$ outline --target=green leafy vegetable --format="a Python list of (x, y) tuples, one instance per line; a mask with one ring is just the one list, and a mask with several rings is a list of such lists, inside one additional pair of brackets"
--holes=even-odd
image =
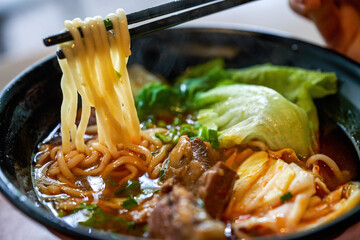
[[(239, 144), (243, 144), (253, 139), (257, 139), (263, 141), (272, 149), (276, 150), (290, 147), (303, 156), (306, 156), (314, 150), (310, 147), (313, 146), (308, 123), (308, 118), (304, 110), (296, 105), (287, 100), (274, 90), (262, 86), (258, 86), (239, 84), (224, 86), (215, 88), (199, 95), (195, 101), (195, 103), (200, 110), (198, 116), (198, 121), (209, 129), (219, 130), (219, 142), (221, 146), (227, 148)], [(215, 138), (215, 133), (209, 132), (212, 141), (215, 146), (218, 144)]]
[(157, 83), (151, 83), (142, 88), (137, 96), (136, 95), (135, 101), (138, 114), (140, 121), (143, 121), (147, 119), (149, 115), (168, 114), (182, 112), (183, 110), (180, 103), (180, 99), (178, 91), (174, 88), (165, 84), (160, 83), (156, 82)]
[(127, 209), (131, 209), (137, 206), (138, 204), (138, 203), (133, 197), (129, 197), (128, 199), (124, 201), (121, 205), (125, 207)]
[(191, 110), (193, 106), (192, 102), (195, 97), (198, 93), (206, 91), (214, 87), (221, 81), (226, 80), (228, 75), (224, 68), (224, 63), (222, 59), (216, 59), (205, 63), (188, 69), (188, 71), (178, 78), (176, 86), (179, 90), (182, 103), (189, 109)]
[(181, 83), (188, 80), (188, 79), (192, 79), (202, 77), (209, 74), (210, 73), (215, 69), (219, 69), (224, 70), (224, 66), (225, 66), (224, 60), (220, 58), (216, 58), (216, 59), (211, 60), (204, 63), (189, 67), (183, 74), (176, 79), (176, 83)]
[(283, 203), (291, 199), (293, 196), (291, 192), (288, 192), (286, 193), (280, 197), (281, 202)]

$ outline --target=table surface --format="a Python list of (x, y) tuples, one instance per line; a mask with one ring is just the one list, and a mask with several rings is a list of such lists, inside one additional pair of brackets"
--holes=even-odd
[[(313, 25), (308, 21), (295, 15), (289, 8), (286, 0), (271, 1), (269, 0), (265, 0), (249, 4), (185, 24), (184, 26), (223, 26), (250, 29), (283, 34), (307, 41), (319, 45), (324, 45), (323, 41)], [(40, 59), (54, 53), (54, 48), (50, 49), (46, 49), (40, 44), (38, 39), (47, 35), (42, 32), (43, 28), (32, 28), (31, 37), (25, 42), (17, 42), (21, 40), (14, 34), (9, 36), (7, 42), (16, 42), (14, 50), (14, 54), (8, 54), (0, 58), (0, 89), (2, 89), (10, 80), (24, 69)], [(60, 239), (51, 233), (43, 226), (23, 214), (18, 210), (6, 199), (0, 193), (0, 239), (7, 240), (29, 239), (48, 240)], [(102, 11), (104, 15), (117, 7), (112, 3), (108, 3), (100, 5), (95, 1), (86, 0), (90, 3), (79, 7), (83, 10), (82, 15), (87, 16), (95, 15)], [(47, 11), (53, 22), (49, 21), (45, 28), (47, 33), (51, 33), (54, 28), (51, 24), (55, 26), (54, 22), (62, 21), (66, 18), (70, 18), (58, 14), (57, 10), (52, 10), (49, 4), (58, 5), (53, 1), (49, 1), (46, 5)], [(142, 8), (148, 7), (149, 1), (130, 1), (120, 0), (115, 3), (123, 2), (122, 6), (126, 6), (129, 12), (135, 11)], [(338, 240), (353, 239), (360, 235), (360, 222), (336, 239)], [(22, 22), (21, 29), (21, 33), (27, 29), (24, 25), (28, 21)], [(158, 0), (154, 0), (154, 4), (158, 4), (165, 1)], [(28, 15), (24, 15), (27, 20), (33, 18)], [(34, 17), (37, 18), (36, 12), (41, 10), (35, 10)], [(30, 45), (32, 40), (37, 44)], [(13, 26), (11, 32), (15, 31)], [(37, 34), (36, 36), (36, 30), (39, 30)], [(81, 0), (79, 4), (85, 0)]]

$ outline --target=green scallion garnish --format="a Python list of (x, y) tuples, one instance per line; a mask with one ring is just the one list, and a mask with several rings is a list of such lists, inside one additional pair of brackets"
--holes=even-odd
[(212, 147), (216, 149), (220, 147), (220, 143), (218, 139), (218, 132), (216, 130), (210, 129), (209, 129), (208, 133), (209, 141)]
[(291, 192), (288, 192), (286, 193), (280, 197), (281, 202), (283, 203), (291, 199), (293, 196)]
[(164, 143), (168, 143), (172, 141), (171, 137), (168, 136), (162, 133), (156, 133), (155, 136), (156, 137), (162, 141)]

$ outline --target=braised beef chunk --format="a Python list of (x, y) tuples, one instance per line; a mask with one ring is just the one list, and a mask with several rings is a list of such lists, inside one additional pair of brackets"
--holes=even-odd
[(191, 143), (191, 147), (193, 151), (192, 161), (199, 161), (206, 170), (210, 168), (218, 161), (219, 161), (217, 157), (215, 160), (214, 154), (211, 154), (213, 149), (212, 148), (207, 146), (201, 139), (197, 138), (195, 138), (189, 143)]
[(219, 218), (222, 212), (230, 199), (234, 183), (238, 176), (236, 172), (227, 166), (222, 162), (218, 162), (211, 168), (204, 173), (202, 175), (198, 181), (198, 189), (197, 193), (199, 197), (204, 201), (205, 208), (210, 215), (214, 218)]
[(148, 233), (150, 238), (158, 238), (170, 240), (193, 239), (225, 239), (224, 231), (225, 229), (225, 224), (220, 221), (212, 219), (207, 213), (199, 204), (197, 200), (192, 193), (188, 191), (183, 187), (179, 185), (174, 185), (169, 194), (164, 194), (156, 206), (149, 218), (148, 223)]
[(169, 158), (169, 166), (165, 174), (165, 179), (173, 177), (175, 178), (176, 182), (181, 183), (185, 188), (189, 189), (193, 189), (197, 180), (198, 180), (203, 173), (211, 167), (218, 161), (216, 153), (214, 153), (212, 149), (205, 144), (201, 139), (197, 138), (191, 141), (187, 136), (181, 136), (178, 143), (171, 152)]

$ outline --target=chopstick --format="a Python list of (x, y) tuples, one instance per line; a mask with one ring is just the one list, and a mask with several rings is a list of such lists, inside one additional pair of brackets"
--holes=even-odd
[[(129, 25), (161, 16), (192, 7), (207, 3), (217, 1), (215, 0), (179, 0), (181, 1), (176, 1), (164, 4), (127, 15), (127, 20)], [(69, 41), (73, 40), (73, 39), (69, 31), (57, 34), (44, 38), (43, 41), (45, 46), (50, 46)], [(113, 27), (111, 22), (104, 20), (107, 30), (111, 30)], [(83, 38), (82, 32), (80, 27), (79, 30)]]
[[(135, 38), (147, 34), (158, 31), (181, 24), (182, 23), (218, 12), (246, 3), (251, 2), (256, 0), (181, 0), (164, 4), (127, 15), (128, 25), (148, 20), (161, 16), (177, 12), (189, 8), (194, 8), (187, 11), (177, 14), (132, 28), (129, 28), (131, 38)], [(69, 41), (73, 39), (69, 31), (67, 31), (43, 39), (45, 46), (49, 46)], [(112, 29), (112, 23), (108, 20), (104, 20), (107, 31)], [(61, 49), (57, 51), (57, 56), (61, 59), (66, 58)], [(79, 27), (80, 34), (82, 35), (81, 29)]]

